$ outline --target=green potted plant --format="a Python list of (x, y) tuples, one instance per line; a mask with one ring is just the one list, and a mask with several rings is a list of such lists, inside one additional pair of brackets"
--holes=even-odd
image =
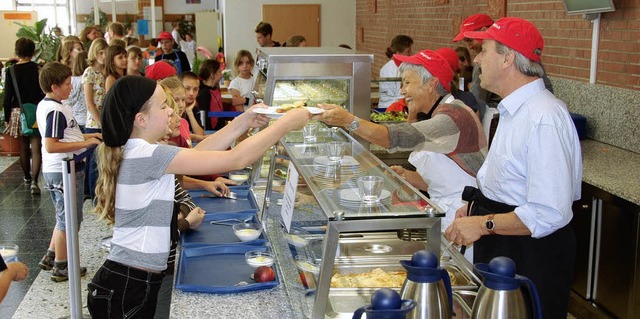
[(32, 60), (38, 63), (43, 61), (45, 62), (54, 61), (58, 46), (60, 46), (61, 40), (55, 35), (51, 29), (47, 31), (45, 30), (47, 19), (43, 19), (38, 21), (32, 26), (27, 25), (16, 22), (13, 22), (21, 27), (15, 35), (19, 38), (24, 37), (33, 40), (36, 46), (35, 53)]
[(232, 70), (231, 70), (225, 69), (227, 70), (223, 70), (223, 82), (225, 87), (228, 87), (232, 78)]

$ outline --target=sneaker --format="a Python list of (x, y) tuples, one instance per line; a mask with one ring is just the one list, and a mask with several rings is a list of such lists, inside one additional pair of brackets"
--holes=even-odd
[(41, 191), (37, 184), (33, 183), (32, 182), (30, 189), (31, 194), (36, 195), (40, 195), (41, 193)]
[(32, 180), (30, 177), (23, 177), (23, 180), (25, 184), (31, 184)]
[[(51, 276), (51, 280), (55, 282), (60, 282), (67, 281), (68, 279), (68, 268), (62, 269), (59, 268), (54, 266), (52, 272)], [(87, 268), (85, 267), (80, 267), (80, 277), (83, 277), (87, 272)]]
[(49, 271), (54, 267), (54, 257), (48, 256), (50, 255), (45, 254), (45, 255), (40, 261), (38, 265), (42, 270)]

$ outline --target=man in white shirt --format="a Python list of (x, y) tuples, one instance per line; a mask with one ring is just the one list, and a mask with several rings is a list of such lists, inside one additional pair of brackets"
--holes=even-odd
[(456, 219), (445, 233), (449, 240), (462, 245), (474, 244), (474, 261), (485, 263), (498, 256), (507, 256), (516, 262), (518, 273), (531, 279), (537, 286), (541, 301), (543, 318), (566, 318), (576, 250), (575, 235), (568, 224), (572, 218), (572, 202), (580, 198), (582, 173), (581, 151), (578, 137), (565, 104), (545, 88), (542, 78), (544, 72), (539, 62), (544, 44), (541, 35), (534, 25), (524, 19), (507, 17), (500, 19), (485, 31), (464, 33), (466, 38), (483, 39), (482, 50), (474, 60), (483, 68), (480, 77), (482, 87), (503, 97), (499, 105), (500, 121), (487, 158), (477, 175), (478, 189), (466, 189), (463, 197), (471, 203), (458, 210)]

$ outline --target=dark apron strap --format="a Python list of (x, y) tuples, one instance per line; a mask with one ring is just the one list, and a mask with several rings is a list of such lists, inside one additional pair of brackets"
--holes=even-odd
[[(488, 263), (493, 257), (504, 256), (513, 259), (517, 267), (517, 273), (531, 279), (536, 285), (540, 295), (544, 319), (566, 318), (570, 287), (572, 281), (576, 250), (576, 241), (574, 232), (570, 226), (566, 225), (547, 236), (540, 238), (534, 238), (530, 236), (511, 236), (495, 235), (483, 236), (474, 243), (474, 263)], [(490, 214), (508, 213), (515, 210), (516, 206), (505, 204), (486, 198), (478, 188), (466, 187), (463, 193), (463, 199), (468, 198), (471, 216), (482, 216)]]

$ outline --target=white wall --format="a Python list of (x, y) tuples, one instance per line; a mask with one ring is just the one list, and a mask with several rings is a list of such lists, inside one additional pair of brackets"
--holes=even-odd
[[(340, 44), (347, 44), (355, 48), (356, 37), (355, 33), (356, 7), (355, 0), (222, 0), (223, 14), (223, 27), (224, 47), (228, 68), (232, 68), (235, 53), (242, 48), (254, 52), (257, 45), (255, 37), (254, 28), (262, 19), (262, 4), (321, 4), (321, 46), (336, 47)], [(278, 36), (277, 30), (274, 30), (274, 39), (280, 42), (286, 40)]]
[[(164, 0), (164, 6), (165, 14), (192, 14), (199, 11), (210, 10), (216, 9), (216, 2), (219, 0), (201, 0), (201, 4), (186, 4), (186, 0)], [(242, 2), (237, 0), (235, 1)]]

